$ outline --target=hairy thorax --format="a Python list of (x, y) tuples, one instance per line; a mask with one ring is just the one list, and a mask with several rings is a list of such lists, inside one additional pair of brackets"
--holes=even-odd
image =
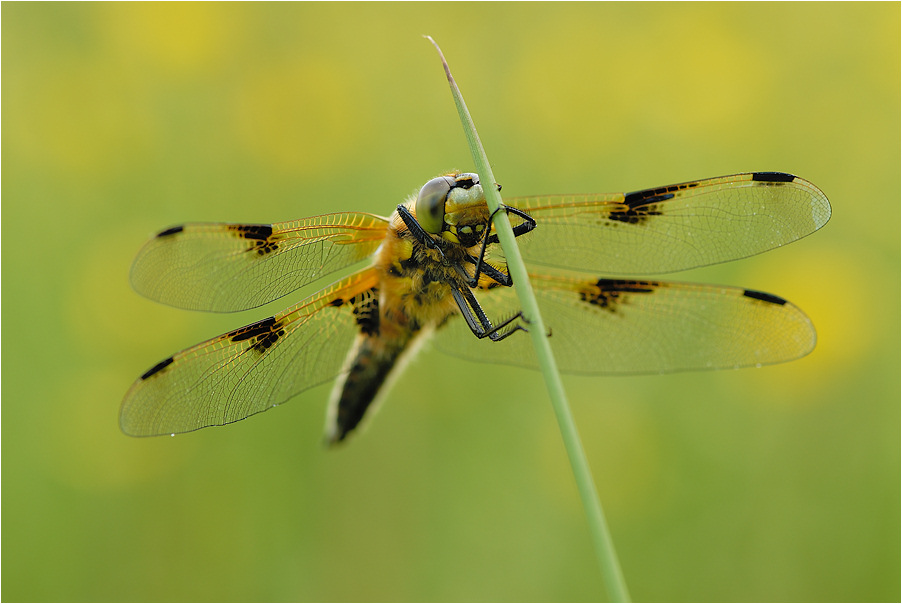
[[(468, 248), (458, 241), (449, 241), (446, 235), (440, 252), (416, 241), (397, 212), (391, 216), (389, 228), (390, 234), (380, 248), (375, 261), (376, 266), (381, 269), (382, 278), (380, 300), (383, 322), (396, 323), (401, 327), (414, 331), (427, 326), (439, 326), (458, 310), (448, 283), (456, 284), (460, 287), (466, 287), (462, 276), (453, 265), (466, 265), (465, 257), (479, 256), (479, 242)], [(451, 238), (457, 239), (452, 233)]]

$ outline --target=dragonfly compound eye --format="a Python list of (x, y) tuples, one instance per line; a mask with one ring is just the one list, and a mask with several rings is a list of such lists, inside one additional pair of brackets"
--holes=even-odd
[(421, 189), (418, 194), (415, 208), (417, 220), (426, 232), (433, 234), (438, 234), (442, 231), (444, 220), (446, 198), (451, 189), (450, 179), (443, 177), (437, 177), (427, 182)]

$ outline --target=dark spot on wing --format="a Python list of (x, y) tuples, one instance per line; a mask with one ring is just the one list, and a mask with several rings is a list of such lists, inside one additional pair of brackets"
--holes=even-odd
[(646, 205), (670, 199), (674, 197), (674, 193), (662, 192), (662, 189), (648, 190), (635, 192), (625, 195), (624, 202), (630, 209), (636, 209)]
[(631, 280), (599, 279), (595, 284), (587, 287), (580, 292), (580, 300), (604, 309), (615, 314), (621, 306), (629, 303), (630, 296), (634, 294), (647, 294), (652, 293), (661, 286), (660, 282)]
[(170, 357), (157, 364), (153, 367), (144, 373), (141, 377), (142, 380), (145, 380), (169, 366), (174, 361), (173, 357)]
[(628, 193), (624, 196), (623, 204), (627, 209), (612, 211), (609, 215), (609, 219), (630, 224), (642, 224), (652, 216), (662, 215), (661, 207), (657, 204), (673, 198), (677, 192), (697, 187), (700, 183), (696, 181), (651, 189), (642, 190)]
[(623, 204), (627, 209), (611, 211), (608, 217), (612, 220), (629, 224), (639, 224), (645, 222), (651, 216), (661, 215), (661, 212), (656, 204), (658, 202), (665, 201), (673, 197), (673, 193), (662, 192), (662, 189), (656, 189), (630, 193), (625, 196)]
[(251, 241), (251, 245), (247, 251), (255, 252), (259, 255), (265, 255), (277, 250), (279, 245), (272, 239), (273, 233), (272, 226), (267, 224), (254, 224), (244, 225), (237, 224), (233, 225), (227, 225), (227, 229), (240, 237)]
[(757, 172), (752, 175), (752, 181), (768, 182), (772, 182), (776, 183), (781, 182), (793, 182), (796, 177), (792, 174), (777, 172)]
[(264, 352), (274, 344), (275, 344), (277, 340), (285, 334), (284, 329), (279, 329), (270, 332), (258, 338), (252, 348), (260, 353)]
[(273, 345), (285, 334), (282, 321), (275, 321), (275, 317), (268, 318), (225, 334), (233, 342), (239, 342), (249, 340), (254, 340), (250, 348), (262, 354)]
[(240, 236), (247, 239), (265, 240), (272, 235), (272, 229), (271, 225), (257, 224), (251, 224), (249, 225), (228, 225), (228, 229), (236, 233)]
[(166, 237), (180, 233), (184, 230), (184, 227), (180, 225), (181, 226), (175, 226), (167, 229), (157, 234), (158, 238)]
[(747, 297), (765, 302), (780, 305), (786, 305), (787, 300), (771, 294), (753, 290), (744, 290), (743, 295)]
[(608, 219), (629, 224), (640, 224), (645, 222), (652, 216), (660, 215), (662, 213), (656, 209), (656, 206), (652, 205), (650, 206), (642, 206), (635, 208), (629, 208), (625, 210), (616, 210), (609, 213)]
[(660, 286), (660, 282), (631, 280), (610, 279), (602, 278), (597, 281), (596, 286), (603, 291), (627, 292), (634, 293), (650, 293)]
[(227, 333), (224, 335), (234, 342), (242, 341), (256, 337), (269, 331), (276, 322), (273, 316)]

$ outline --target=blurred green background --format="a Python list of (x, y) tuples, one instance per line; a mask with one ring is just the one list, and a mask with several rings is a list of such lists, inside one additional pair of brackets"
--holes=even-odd
[(272, 313), (294, 300), (235, 316), (182, 312), (142, 300), (127, 284), (129, 264), (147, 237), (165, 226), (187, 221), (276, 221), (347, 209), (385, 213), (439, 171), (473, 168), (439, 61), (421, 33), (435, 36), (452, 65), (506, 195), (630, 190), (744, 171), (779, 170), (798, 174), (822, 187), (834, 206), (834, 219), (817, 235), (760, 257), (676, 276), (683, 280), (727, 283), (778, 293), (803, 307), (819, 330), (819, 347), (805, 360), (766, 369), (627, 378), (568, 378), (566, 383), (632, 595), (637, 600), (898, 600), (900, 596), (900, 4), (56, 4), (2, 4), (3, 600), (598, 600), (605, 595), (564, 451), (539, 373), (465, 363), (428, 349), (408, 370), (367, 432), (337, 452), (319, 446), (328, 386), (309, 391), (289, 404), (236, 425), (171, 438), (131, 439), (117, 430), (118, 405), (127, 388), (145, 369), (177, 350)]

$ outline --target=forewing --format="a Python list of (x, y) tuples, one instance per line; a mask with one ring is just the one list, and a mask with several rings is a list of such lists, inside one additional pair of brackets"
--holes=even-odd
[(811, 183), (789, 174), (770, 172), (758, 172), (696, 181), (628, 193), (511, 198), (504, 203), (526, 211), (538, 222), (535, 230), (517, 239), (523, 258), (529, 263), (616, 275), (639, 275), (683, 270), (748, 257), (795, 241), (822, 227), (830, 218), (831, 208), (826, 196)]
[(373, 254), (385, 236), (388, 223), (385, 218), (365, 213), (338, 213), (273, 224), (190, 223), (164, 230), (147, 243), (140, 251), (131, 268), (131, 283), (137, 292), (153, 300), (183, 309), (228, 312), (253, 308), (279, 298), (320, 277), (364, 259)]
[[(530, 276), (549, 335), (553, 353), (562, 372), (580, 374), (634, 374), (745, 367), (785, 362), (804, 356), (814, 348), (816, 336), (812, 323), (799, 308), (777, 296), (740, 288), (654, 281), (601, 279), (588, 279), (532, 273)], [(481, 362), (493, 362), (537, 368), (536, 357), (528, 334), (516, 333), (500, 342), (478, 341), (459, 317), (455, 317), (435, 339), (436, 347), (450, 354)], [(510, 317), (519, 307), (513, 288), (497, 287), (475, 293), (491, 319)]]
[(378, 283), (377, 273), (369, 267), (337, 283), (277, 315), (227, 333), (175, 354), (150, 369), (133, 384), (123, 400), (120, 415), (120, 427), (127, 435), (148, 436), (186, 432), (209, 426), (228, 424), (266, 410), (307, 389), (332, 380), (343, 370), (343, 364), (358, 331), (355, 313), (356, 306)]

